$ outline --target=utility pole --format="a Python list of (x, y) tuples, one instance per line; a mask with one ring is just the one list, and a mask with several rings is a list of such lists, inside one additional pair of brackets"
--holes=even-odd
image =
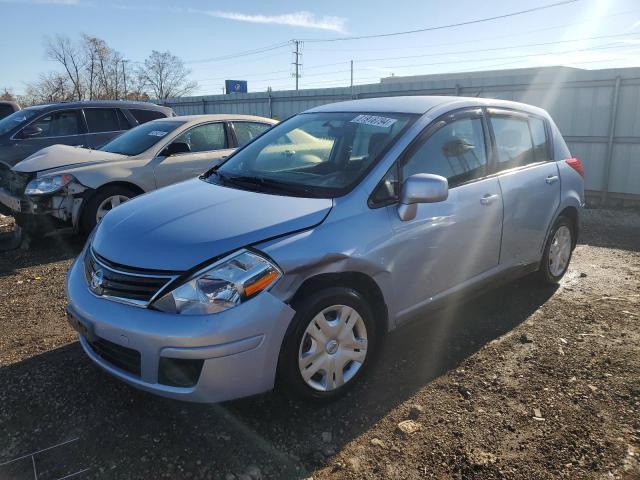
[(350, 63), (350, 84), (351, 96), (353, 99), (353, 83), (354, 77), (353, 60), (351, 60)]
[(127, 100), (127, 92), (126, 73), (126, 63), (127, 61), (123, 59), (122, 62), (122, 66), (124, 94), (124, 100)]
[(300, 41), (296, 40), (294, 40), (295, 49), (293, 53), (294, 53), (294, 60), (293, 64), (295, 67), (295, 72), (294, 77), (295, 75), (296, 88), (296, 92), (299, 88), (299, 83), (300, 71), (299, 69), (301, 65), (300, 60), (300, 53), (299, 49), (300, 45)]

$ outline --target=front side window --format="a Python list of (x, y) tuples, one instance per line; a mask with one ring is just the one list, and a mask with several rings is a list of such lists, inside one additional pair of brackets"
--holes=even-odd
[(131, 129), (107, 143), (99, 149), (102, 151), (130, 156), (138, 155), (152, 147), (162, 140), (168, 134), (184, 124), (182, 121), (153, 121)]
[(271, 127), (272, 125), (253, 122), (233, 122), (235, 132), (238, 145), (238, 147), (242, 147)]
[(527, 165), (536, 161), (536, 156), (534, 152), (533, 142), (528, 119), (525, 117), (501, 116), (490, 116), (495, 138), (498, 170), (504, 170), (516, 167)]
[(5, 118), (0, 119), (0, 135), (3, 135), (7, 133), (16, 128), (33, 117), (38, 113), (39, 109), (37, 108), (28, 108), (13, 113)]
[(482, 122), (481, 118), (462, 118), (443, 125), (428, 137), (423, 143), (413, 150), (403, 163), (402, 174), (403, 179), (415, 174), (424, 173), (440, 175), (448, 179), (451, 188), (471, 180), (485, 176), (487, 167), (487, 159)]
[(36, 135), (30, 135), (30, 137), (40, 138), (53, 137), (62, 137), (80, 134), (82, 130), (81, 128), (79, 110), (68, 110), (64, 111), (55, 112), (40, 118), (31, 124), (32, 127), (40, 128), (41, 132)]
[(186, 143), (189, 147), (191, 152), (202, 152), (222, 149), (226, 148), (226, 137), (223, 123), (211, 123), (194, 127), (188, 130), (177, 137), (173, 142), (179, 142)]
[(240, 188), (277, 193), (330, 198), (343, 195), (352, 189), (375, 164), (383, 153), (416, 117), (408, 114), (332, 113), (309, 113), (299, 115), (275, 126), (234, 155), (220, 167), (209, 174), (206, 180)]
[(87, 123), (89, 133), (112, 132), (126, 129), (126, 126), (121, 126), (117, 111), (116, 109), (110, 108), (89, 108), (85, 110), (85, 116)]

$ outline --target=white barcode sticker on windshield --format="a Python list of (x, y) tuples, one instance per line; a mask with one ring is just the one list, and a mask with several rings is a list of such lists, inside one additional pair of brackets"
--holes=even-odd
[(353, 123), (356, 123), (374, 126), (385, 128), (387, 128), (394, 124), (398, 120), (391, 118), (373, 115), (359, 115), (350, 121)]
[(165, 136), (168, 132), (155, 130), (148, 133), (149, 136), (154, 136), (161, 137)]

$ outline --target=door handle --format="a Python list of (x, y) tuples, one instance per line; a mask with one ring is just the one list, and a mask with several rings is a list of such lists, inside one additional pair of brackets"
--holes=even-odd
[(493, 203), (499, 196), (498, 194), (485, 194), (481, 199), (480, 201), (482, 205), (489, 205)]
[(547, 177), (546, 178), (546, 183), (551, 185), (559, 180), (559, 177), (556, 175), (551, 175)]

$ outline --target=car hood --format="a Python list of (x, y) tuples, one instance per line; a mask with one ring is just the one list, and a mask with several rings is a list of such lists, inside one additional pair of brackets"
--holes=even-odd
[(325, 219), (333, 204), (332, 199), (302, 198), (265, 194), (214, 185), (199, 179), (193, 179), (146, 194), (123, 204), (106, 215), (98, 226), (92, 244), (95, 251), (111, 262), (130, 267), (158, 270), (185, 271), (211, 259), (249, 245), (289, 233), (314, 227)]
[(69, 166), (78, 166), (129, 158), (124, 155), (64, 145), (54, 145), (38, 151), (15, 165), (12, 170), (19, 172), (29, 173)]

